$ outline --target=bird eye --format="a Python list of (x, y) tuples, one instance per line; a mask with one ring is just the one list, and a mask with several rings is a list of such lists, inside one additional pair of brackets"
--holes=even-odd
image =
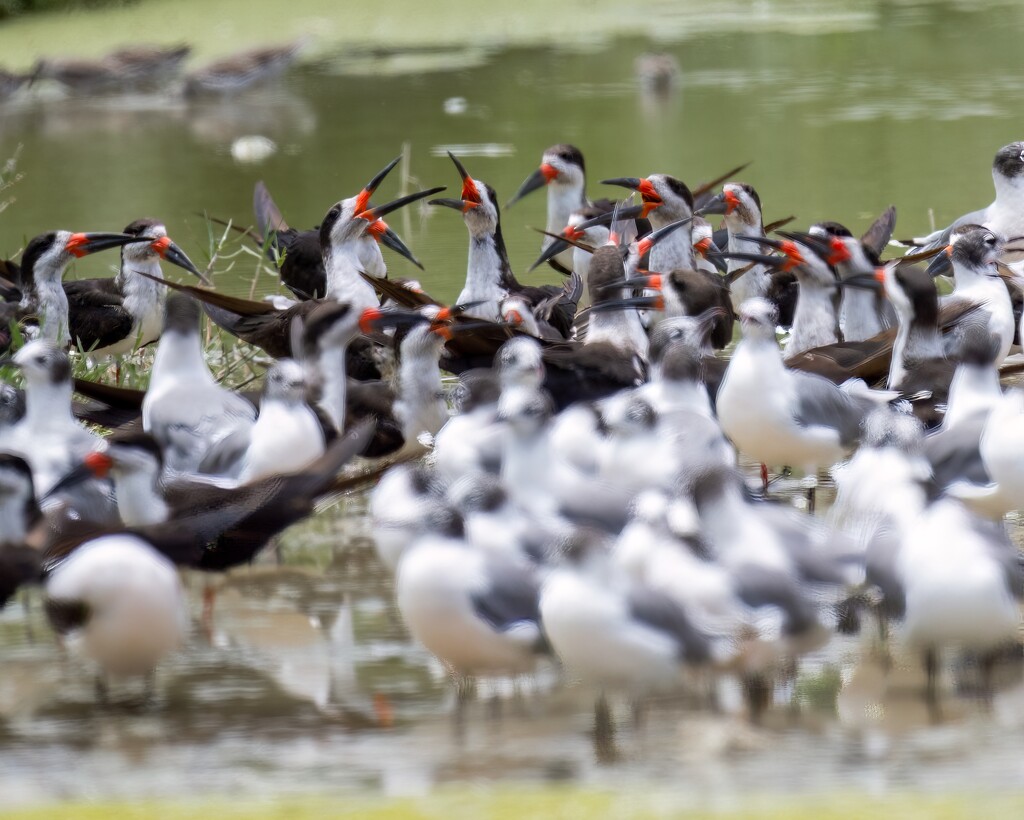
[(985, 243), (989, 245), (993, 245), (997, 242), (993, 235), (990, 234), (985, 236)]

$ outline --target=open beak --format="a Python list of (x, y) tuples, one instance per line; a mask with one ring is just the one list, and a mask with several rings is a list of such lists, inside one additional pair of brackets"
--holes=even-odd
[(67, 252), (78, 258), (100, 251), (135, 243), (152, 242), (149, 238), (117, 233), (107, 233), (96, 232), (92, 233), (74, 233), (68, 239), (65, 246)]
[(643, 203), (640, 216), (645, 219), (651, 211), (662, 205), (663, 201), (651, 182), (645, 178), (623, 178), (602, 179), (602, 184), (616, 185), (621, 187), (625, 187), (640, 193)]
[(357, 196), (354, 211), (358, 215), (367, 209), (369, 201), (373, 194), (387, 175), (398, 163), (403, 156), (399, 155), (390, 162), (376, 174)]
[(951, 258), (953, 249), (953, 245), (948, 245), (934, 256), (926, 269), (927, 273), (934, 277), (941, 275), (950, 275), (953, 268)]
[(367, 230), (378, 242), (393, 250), (408, 260), (423, 271), (423, 265), (419, 262), (397, 234), (381, 219), (377, 219), (370, 224)]
[(506, 206), (508, 208), (530, 193), (544, 187), (552, 181), (558, 176), (558, 171), (552, 166), (546, 163), (544, 163), (526, 179)]
[(449, 150), (448, 155), (455, 166), (463, 182), (462, 199), (453, 199), (443, 198), (432, 200), (427, 204), (449, 207), (464, 213), (480, 205), (480, 196), (475, 183), (459, 160)]
[(210, 281), (191, 261), (183, 251), (168, 236), (163, 236), (151, 242), (152, 249), (162, 258), (196, 276), (203, 284), (210, 285)]
[(726, 260), (721, 256), (721, 251), (715, 243), (712, 237), (706, 236), (693, 245), (695, 251), (702, 257), (710, 261), (719, 272), (723, 273), (727, 273), (728, 267)]

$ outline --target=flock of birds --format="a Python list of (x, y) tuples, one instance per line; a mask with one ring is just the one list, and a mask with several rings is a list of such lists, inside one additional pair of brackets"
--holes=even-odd
[[(333, 205), (315, 230), (291, 229), (261, 183), (255, 188), (256, 242), (267, 249), (295, 298), (250, 301), (213, 290), (159, 221), (142, 218), (119, 233), (46, 232), (0, 270), (7, 348), (31, 338), (4, 361), (22, 372), (23, 389), (4, 383), (0, 398), (0, 606), (23, 585), (42, 584), (51, 624), (108, 675), (148, 674), (187, 634), (179, 566), (214, 572), (249, 562), (278, 533), (357, 484), (377, 480), (369, 501), (380, 558), (394, 571), (397, 606), (410, 632), (458, 678), (529, 675), (545, 655), (603, 693), (644, 694), (726, 681), (740, 684), (755, 720), (804, 654), (873, 623), (898, 652), (919, 652), (928, 671), (926, 701), (937, 712), (943, 652), (958, 649), (976, 660), (987, 690), (993, 665), (1007, 646), (1018, 646), (1024, 562), (1005, 530), (1003, 516), (1024, 506), (1024, 391), (1000, 385), (1000, 369), (1019, 336), (1017, 257), (1024, 254), (1024, 142), (1000, 148), (993, 166), (996, 201), (884, 262), (896, 219), (890, 206), (861, 239), (833, 221), (790, 232), (764, 223), (760, 196), (730, 174), (695, 189), (666, 174), (604, 180), (634, 192), (619, 203), (587, 198), (583, 156), (573, 145), (552, 146), (512, 200), (546, 188), (549, 212), (540, 257), (564, 277), (562, 285), (525, 286), (513, 274), (502, 235), (497, 193), (452, 155), (461, 195), (428, 202), (460, 213), (470, 234), (466, 285), (452, 306), (431, 297), (419, 282), (388, 279), (381, 244), (419, 264), (383, 216), (444, 189), (432, 187), (377, 206), (370, 202), (397, 158), (356, 194)], [(234, 392), (217, 383), (204, 358), (200, 314), (275, 359), (260, 394)], [(114, 357), (157, 343), (147, 391), (72, 379), (71, 356)], [(121, 269), (113, 279), (62, 281), (74, 257), (120, 247)], [(801, 472), (807, 510), (769, 496), (773, 471)], [(838, 495), (827, 515), (813, 515), (818, 474), (831, 469)], [(163, 279), (163, 259), (205, 281), (192, 286)], [(358, 474), (342, 470), (356, 456), (375, 460)], [(940, 296), (934, 279), (952, 276), (952, 293)], [(761, 465), (760, 476), (740, 469), (739, 458)], [(459, 375), (450, 397), (441, 373)]]
[(251, 49), (230, 55), (188, 72), (183, 70), (192, 50), (186, 43), (171, 46), (137, 45), (118, 48), (98, 58), (40, 58), (28, 72), (13, 72), (0, 68), (0, 102), (24, 93), (35, 84), (41, 82), (54, 83), (66, 93), (77, 95), (108, 95), (175, 90), (187, 97), (235, 93), (278, 76), (292, 66), (301, 54), (307, 41), (301, 40), (282, 45)]

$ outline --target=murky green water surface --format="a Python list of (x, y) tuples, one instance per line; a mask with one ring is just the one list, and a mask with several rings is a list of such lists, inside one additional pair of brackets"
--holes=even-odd
[[(470, 170), (508, 198), (552, 142), (576, 142), (585, 152), (593, 195), (601, 177), (669, 172), (696, 183), (743, 161), (755, 162), (742, 176), (760, 191), (768, 220), (796, 213), (801, 224), (828, 217), (861, 229), (890, 202), (900, 207), (899, 234), (918, 231), (990, 201), (990, 159), (998, 146), (1022, 137), (1020, 51), (1024, 7), (1007, 3), (800, 3), (648, 4), (634, 15), (619, 4), (550, 8), (529, 2), (519, 17), (450, 3), (426, 21), (402, 1), (370, 25), (364, 6), (323, 11), (303, 0), (286, 23), (240, 23), (236, 2), (212, 4), (209, 25), (199, 32), (190, 0), (173, 6), (184, 37), (198, 38), (200, 58), (301, 33), (320, 20), (309, 60), (278, 83), (228, 100), (189, 103), (174, 94), (102, 99), (61, 98), (45, 91), (0, 107), (0, 157), (21, 146), (16, 201), (0, 215), (0, 251), (15, 252), (26, 238), (49, 228), (113, 230), (144, 214), (159, 216), (197, 261), (206, 246), (203, 211), (249, 224), (252, 183), (264, 178), (292, 225), (313, 226), (335, 200), (352, 194), (408, 141), (414, 181), (458, 187), (444, 150), (454, 146)], [(212, 628), (204, 631), (198, 620), (204, 578), (189, 578), (198, 623), (187, 648), (159, 672), (155, 703), (138, 704), (136, 690), (115, 691), (114, 705), (97, 707), (89, 673), (54, 645), (35, 596), (0, 613), (0, 789), (3, 805), (57, 798), (234, 793), (252, 796), (359, 789), (412, 795), (451, 781), (568, 780), (626, 789), (650, 782), (677, 787), (682, 800), (725, 805), (738, 792), (1017, 789), (1024, 773), (1024, 689), (1010, 676), (989, 712), (966, 698), (952, 700), (944, 726), (928, 727), (914, 670), (884, 675), (855, 642), (839, 641), (804, 666), (798, 712), (781, 705), (758, 730), (685, 701), (656, 704), (639, 730), (624, 710), (618, 761), (601, 764), (590, 739), (590, 694), (543, 676), (518, 697), (501, 690), (502, 718), (479, 706), (461, 743), (452, 736), (448, 683), (423, 651), (409, 642), (393, 607), (389, 579), (374, 559), (364, 499), (356, 498), (286, 535), (276, 562), (233, 572), (220, 586)], [(11, 64), (27, 65), (38, 52), (100, 53), (113, 35), (104, 23), (113, 19), (148, 34), (163, 3), (147, 3), (126, 12), (19, 22), (0, 34)], [(425, 275), (389, 256), (393, 274), (418, 277), (441, 298), (457, 294), (465, 271), (466, 231), (453, 211), (419, 208), (392, 221), (426, 266)], [(544, 197), (535, 194), (504, 216), (505, 234), (517, 273), (533, 262), (539, 242), (527, 227), (544, 224)], [(672, 53), (683, 69), (679, 87), (664, 99), (643, 95), (634, 80), (633, 60), (650, 49)], [(267, 135), (280, 151), (260, 166), (240, 165), (230, 157), (230, 143), (242, 135)], [(249, 289), (241, 266), (218, 283), (238, 293)], [(465, 98), (464, 113), (444, 113), (451, 98)], [(109, 262), (92, 258), (79, 272), (101, 272)], [(72, 37), (78, 25), (95, 27), (95, 36)], [(263, 277), (256, 291), (275, 290), (274, 279)], [(397, 179), (381, 190), (384, 198), (398, 192)], [(552, 273), (537, 272), (530, 281), (555, 281)]]

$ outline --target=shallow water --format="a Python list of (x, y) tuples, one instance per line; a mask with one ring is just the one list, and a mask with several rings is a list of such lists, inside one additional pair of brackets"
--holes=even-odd
[[(797, 3), (717, 3), (713, 16), (691, 4), (650, 3), (644, 18), (617, 25), (621, 4), (594, 3), (592, 17), (532, 2), (514, 21), (443, 14), (417, 27), (404, 2), (379, 10), (375, 25), (343, 26), (331, 10), (309, 61), (276, 84), (229, 100), (188, 104), (172, 94), (114, 99), (62, 99), (46, 91), (0, 108), (0, 157), (22, 145), (19, 166), (26, 178), (0, 197), (17, 199), (0, 217), (0, 248), (13, 253), (26, 237), (48, 228), (114, 229), (145, 213), (161, 216), (190, 255), (201, 261), (207, 229), (197, 210), (250, 223), (251, 185), (262, 177), (293, 225), (312, 226), (336, 199), (352, 194), (408, 141), (411, 176), (424, 185), (457, 183), (443, 149), (455, 145), (471, 171), (508, 198), (551, 142), (575, 141), (586, 153), (593, 194), (601, 177), (669, 171), (695, 183), (748, 159), (755, 162), (742, 177), (759, 188), (768, 220), (795, 213), (801, 225), (827, 216), (861, 229), (891, 201), (900, 207), (899, 234), (917, 233), (967, 210), (989, 202), (991, 156), (1000, 145), (1021, 137), (1018, 44), (1024, 10), (1018, 4), (862, 3), (814, 8)], [(543, 674), (518, 696), (501, 689), (499, 718), (487, 692), (471, 710), (464, 740), (454, 737), (449, 684), (425, 652), (411, 644), (394, 609), (389, 579), (373, 557), (364, 499), (356, 498), (285, 535), (279, 555), (221, 580), (211, 629), (199, 619), (205, 577), (188, 578), (196, 621), (188, 646), (160, 671), (150, 703), (137, 686), (117, 686), (109, 706), (98, 706), (90, 673), (57, 647), (40, 611), (38, 593), (0, 613), (0, 790), (4, 804), (68, 798), (361, 791), (415, 795), (447, 782), (567, 780), (623, 789), (649, 784), (671, 785), (681, 802), (725, 806), (748, 792), (1014, 789), (1024, 774), (1024, 695), (1018, 667), (1008, 666), (991, 710), (954, 689), (971, 678), (947, 676), (947, 721), (931, 727), (917, 695), (921, 682), (916, 665), (884, 675), (863, 645), (843, 639), (803, 665), (795, 709), (780, 701), (760, 729), (711, 711), (695, 699), (657, 702), (638, 726), (620, 703), (617, 749), (596, 748), (590, 733), (592, 694)], [(392, 221), (428, 269), (426, 274), (395, 260), (396, 275), (416, 275), (439, 297), (455, 296), (464, 275), (466, 235), (454, 212), (419, 208)], [(104, 21), (133, 21), (144, 31), (156, 2), (94, 17), (24, 21), (0, 33), (12, 62), (26, 66), (38, 50), (102, 51)], [(232, 43), (270, 41), (297, 34), (320, 6), (301, 0), (290, 23), (277, 30), (266, 21), (211, 25), (199, 41), (201, 57), (225, 52)], [(680, 87), (666, 98), (645, 97), (633, 80), (633, 59), (648, 49), (674, 53), (683, 70)], [(526, 226), (544, 224), (544, 196), (536, 194), (505, 215), (505, 234), (517, 272), (532, 262), (540, 241)], [(229, 156), (232, 140), (253, 133), (274, 139), (280, 151), (261, 166), (238, 165)], [(219, 283), (238, 292), (248, 290), (242, 262)], [(71, 41), (68, 28), (81, 23), (97, 27), (96, 36)], [(225, 1), (210, 13), (231, 20), (238, 4)], [(444, 102), (464, 97), (465, 114), (445, 114)], [(93, 258), (81, 271), (102, 271), (109, 262)], [(386, 36), (397, 51), (368, 48)], [(530, 281), (554, 281), (554, 274), (537, 271)], [(192, 1), (175, 4), (186, 21)], [(276, 285), (263, 276), (257, 293)]]

